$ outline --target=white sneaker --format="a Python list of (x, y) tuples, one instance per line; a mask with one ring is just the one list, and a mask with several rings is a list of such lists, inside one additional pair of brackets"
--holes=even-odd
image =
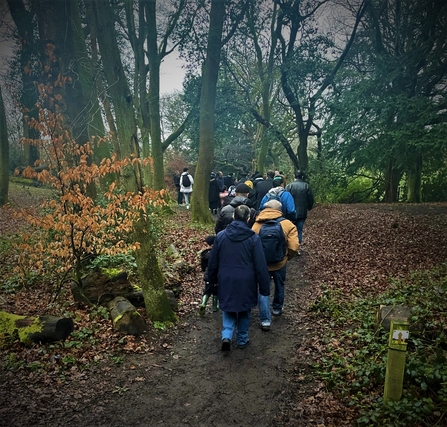
[(190, 205), (186, 205), (186, 209), (189, 209), (190, 207)]
[(271, 323), (267, 321), (263, 321), (265, 322), (261, 322), (261, 326), (260, 324), (261, 330), (266, 331), (270, 330), (270, 327)]

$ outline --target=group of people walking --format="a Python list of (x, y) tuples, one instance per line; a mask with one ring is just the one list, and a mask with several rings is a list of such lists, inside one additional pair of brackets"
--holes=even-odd
[[(249, 344), (248, 332), (251, 321), (251, 309), (259, 304), (260, 328), (267, 332), (271, 325), (271, 315), (280, 316), (283, 311), (287, 262), (299, 253), (302, 245), (304, 223), (307, 217), (307, 212), (313, 208), (314, 198), (312, 191), (302, 171), (296, 172), (294, 181), (286, 185), (284, 176), (269, 170), (265, 179), (255, 175), (250, 181), (251, 185), (245, 180), (234, 184), (234, 193), (226, 205), (220, 209), (215, 226), (215, 236), (207, 236), (208, 248), (202, 252), (202, 267), (204, 271), (205, 288), (200, 307), (200, 314), (205, 315), (207, 301), (213, 294), (213, 311), (222, 310), (222, 351), (230, 352), (234, 334), (236, 331), (236, 347), (243, 349)], [(274, 295), (270, 309), (270, 284), (272, 278), (274, 283)], [(256, 196), (250, 199), (250, 192)]]

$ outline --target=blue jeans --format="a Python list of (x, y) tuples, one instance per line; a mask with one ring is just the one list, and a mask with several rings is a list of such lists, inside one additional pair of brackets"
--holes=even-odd
[(270, 301), (270, 296), (264, 296), (260, 294), (258, 294), (258, 299), (259, 313), (261, 324), (266, 323), (271, 323)]
[(272, 309), (281, 311), (283, 307), (284, 301), (285, 286), (286, 272), (286, 264), (284, 267), (278, 270), (274, 271), (270, 271), (271, 276), (273, 277), (274, 285), (275, 285), (274, 296), (272, 305)]
[(189, 203), (190, 199), (192, 193), (188, 193), (184, 192), (186, 193), (182, 193), (184, 197), (185, 201), (185, 204), (187, 205), (191, 204)]
[(295, 224), (297, 228), (298, 234), (299, 243), (300, 245), (302, 244), (303, 232), (304, 225), (305, 221), (305, 219), (300, 219), (302, 220), (296, 220)]
[(223, 324), (222, 335), (222, 339), (228, 339), (232, 341), (233, 334), (236, 327), (236, 341), (237, 345), (245, 345), (248, 341), (248, 332), (250, 324), (251, 310), (239, 312), (230, 312), (222, 311), (222, 320)]

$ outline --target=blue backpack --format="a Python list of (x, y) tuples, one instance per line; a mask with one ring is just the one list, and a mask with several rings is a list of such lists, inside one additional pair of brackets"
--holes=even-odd
[(267, 193), (267, 197), (266, 202), (267, 202), (271, 200), (276, 200), (281, 202), (281, 197), (285, 190), (281, 190), (277, 192), (279, 193), (274, 194), (269, 192)]
[(285, 218), (281, 217), (276, 219), (268, 220), (263, 224), (259, 232), (260, 237), (266, 258), (267, 264), (274, 264), (283, 260), (287, 252), (287, 246), (284, 232), (280, 223)]

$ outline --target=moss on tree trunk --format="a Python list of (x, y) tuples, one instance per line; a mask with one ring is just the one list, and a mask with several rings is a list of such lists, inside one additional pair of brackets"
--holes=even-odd
[(134, 240), (140, 243), (140, 248), (135, 253), (136, 263), (144, 298), (147, 315), (154, 322), (156, 321), (164, 323), (175, 322), (177, 318), (169, 303), (165, 290), (163, 276), (156, 254), (154, 243), (151, 236), (147, 231), (150, 228), (147, 219), (142, 218), (134, 224)]

